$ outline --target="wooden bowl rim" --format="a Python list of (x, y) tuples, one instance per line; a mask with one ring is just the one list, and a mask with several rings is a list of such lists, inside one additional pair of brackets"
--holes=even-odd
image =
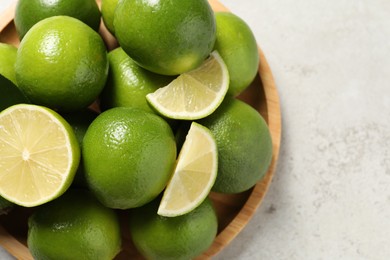
[[(271, 134), (273, 145), (273, 157), (269, 168), (265, 176), (260, 182), (256, 184), (242, 208), (233, 220), (229, 223), (227, 227), (220, 232), (214, 241), (212, 245), (200, 258), (209, 258), (216, 255), (224, 248), (238, 235), (251, 219), (263, 200), (268, 190), (274, 176), (279, 155), (282, 128), (281, 119), (280, 103), (276, 85), (269, 65), (263, 52), (259, 46), (258, 50), (260, 59), (259, 69), (258, 69), (265, 96), (267, 111), (267, 122)], [(12, 255), (20, 259), (32, 259), (29, 251), (27, 247), (21, 243), (6, 231), (2, 225), (0, 225), (0, 245)], [(13, 21), (16, 5), (16, 1), (6, 9), (1, 16), (0, 23), (0, 33)], [(214, 9), (220, 11), (225, 11), (230, 12), (224, 5), (217, 0), (208, 0)]]

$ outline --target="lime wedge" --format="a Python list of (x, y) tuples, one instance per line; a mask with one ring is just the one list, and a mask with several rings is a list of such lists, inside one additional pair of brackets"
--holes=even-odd
[(20, 104), (9, 107), (0, 113), (0, 196), (16, 204), (27, 207), (37, 206), (52, 200), (64, 193), (70, 185), (73, 179), (79, 163), (80, 157), (80, 149), (73, 131), (70, 125), (60, 116), (54, 111), (44, 107), (34, 105)]
[(227, 68), (224, 62), (216, 50), (204, 62), (199, 68), (182, 74), (168, 85), (155, 91), (154, 93), (150, 93), (146, 97), (149, 102), (158, 112), (167, 117), (173, 119), (194, 120), (206, 117), (216, 110), (223, 100), (227, 92), (229, 85), (229, 76)]
[(216, 143), (209, 129), (197, 123), (193, 122), (188, 133), (178, 158), (174, 173), (171, 178), (164, 192), (158, 211), (159, 215), (170, 217), (179, 216), (190, 212), (203, 202), (208, 195), (215, 181), (217, 174), (217, 148)]

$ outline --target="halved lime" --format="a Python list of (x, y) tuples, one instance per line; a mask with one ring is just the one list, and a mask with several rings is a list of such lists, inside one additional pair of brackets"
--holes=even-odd
[(72, 182), (80, 160), (80, 149), (73, 131), (70, 125), (59, 115), (54, 111), (47, 108), (35, 105), (20, 104), (9, 107), (0, 113), (0, 196), (14, 203), (22, 206), (29, 207), (40, 205), (56, 198), (65, 192)]
[(168, 118), (188, 120), (194, 120), (206, 117), (216, 110), (223, 100), (227, 92), (229, 85), (229, 76), (227, 68), (224, 62), (218, 53), (215, 50), (205, 62), (198, 68), (189, 72), (182, 74), (168, 85), (155, 91), (156, 92), (146, 95), (147, 99), (152, 106), (160, 113)]
[(179, 155), (174, 173), (171, 178), (162, 198), (158, 211), (159, 215), (170, 217), (186, 214), (194, 209), (203, 202), (208, 195), (216, 179), (217, 173), (217, 168), (218, 160), (216, 143), (210, 131), (205, 127), (197, 123), (193, 122), (191, 126)]

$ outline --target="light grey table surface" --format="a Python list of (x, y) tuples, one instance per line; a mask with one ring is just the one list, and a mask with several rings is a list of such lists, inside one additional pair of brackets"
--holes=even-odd
[[(390, 39), (390, 0), (240, 0), (220, 0), (249, 24), (267, 58), (274, 75), (280, 96), (283, 126), (281, 152), (275, 177), (265, 200), (248, 225), (227, 248), (214, 259), (242, 259), (299, 260), (304, 259), (383, 260), (390, 259)], [(14, 0), (0, 0), (0, 14), (3, 9)], [(0, 249), (0, 259), (8, 259), (7, 254)]]

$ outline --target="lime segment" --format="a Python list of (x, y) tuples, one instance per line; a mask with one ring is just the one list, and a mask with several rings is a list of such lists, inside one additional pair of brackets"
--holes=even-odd
[(215, 181), (217, 174), (217, 148), (216, 143), (210, 131), (206, 128), (194, 122), (193, 122), (188, 133), (178, 158), (177, 164), (173, 175), (165, 191), (158, 210), (159, 215), (171, 217), (185, 214), (191, 211), (201, 204), (208, 195)]
[(216, 110), (223, 100), (229, 87), (229, 75), (225, 64), (218, 52), (214, 51), (206, 61), (198, 68), (187, 73), (182, 74), (168, 85), (146, 96), (150, 104), (160, 113), (168, 118), (188, 120), (194, 120), (206, 117)]

